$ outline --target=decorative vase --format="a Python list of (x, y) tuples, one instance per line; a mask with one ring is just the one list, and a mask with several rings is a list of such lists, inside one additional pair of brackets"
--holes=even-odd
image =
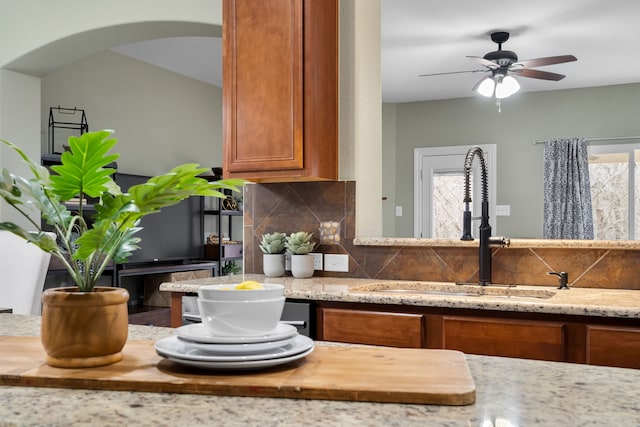
[(285, 254), (263, 254), (263, 271), (266, 277), (280, 277), (284, 275), (285, 269)]
[(292, 275), (296, 278), (309, 278), (313, 276), (314, 270), (314, 257), (308, 254), (304, 255), (299, 255), (291, 254), (291, 269)]
[(46, 361), (49, 366), (72, 368), (97, 367), (116, 363), (122, 359), (122, 350), (127, 340), (128, 332), (128, 310), (127, 303), (129, 295), (126, 289), (114, 287), (95, 287), (93, 292), (80, 292), (77, 287), (49, 288), (43, 292), (42, 299), (43, 303), (41, 333), (41, 341), (47, 355)]

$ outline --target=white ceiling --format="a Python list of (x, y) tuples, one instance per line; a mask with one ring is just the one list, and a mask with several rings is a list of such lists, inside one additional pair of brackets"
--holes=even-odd
[[(511, 32), (511, 39), (503, 45), (503, 49), (515, 51), (520, 60), (550, 56), (573, 54), (579, 61), (538, 68), (568, 76), (559, 82), (518, 77), (523, 91), (540, 91), (640, 82), (640, 1), (628, 0), (482, 0), (381, 0), (382, 50), (382, 89), (384, 102), (405, 102), (477, 96), (470, 90), (483, 74), (468, 73), (439, 76), (419, 77), (420, 74), (471, 70), (482, 68), (465, 56), (481, 56), (497, 48), (488, 35), (498, 30)], [(118, 52), (217, 86), (221, 86), (221, 39), (205, 37), (179, 37), (141, 42), (113, 49)]]
[(173, 37), (139, 42), (113, 48), (111, 50), (180, 74), (220, 87), (222, 86), (222, 47), (221, 38), (211, 37)]

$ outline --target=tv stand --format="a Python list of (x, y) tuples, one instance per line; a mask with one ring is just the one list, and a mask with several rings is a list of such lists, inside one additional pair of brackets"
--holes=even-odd
[[(122, 286), (122, 279), (125, 277), (138, 276), (150, 276), (151, 280), (149, 284), (152, 287), (148, 289), (147, 278), (144, 279), (145, 283), (143, 294), (145, 304), (129, 306), (129, 324), (138, 324), (160, 326), (171, 326), (171, 310), (169, 305), (155, 304), (146, 305), (146, 302), (148, 297), (147, 292), (152, 292), (154, 296), (158, 288), (152, 284), (159, 279), (156, 277), (169, 277), (173, 273), (189, 272), (209, 270), (213, 276), (218, 266), (218, 262), (212, 261), (188, 260), (163, 260), (165, 261), (131, 263), (121, 264), (117, 265), (114, 275), (114, 286)], [(166, 302), (170, 304), (170, 299), (168, 296)]]
[(115, 281), (115, 286), (120, 286), (122, 277), (148, 275), (153, 274), (170, 273), (186, 271), (203, 270), (211, 270), (213, 275), (218, 266), (218, 262), (214, 261), (206, 261), (194, 260), (186, 261), (182, 261), (163, 261), (143, 263), (120, 264), (116, 266)]

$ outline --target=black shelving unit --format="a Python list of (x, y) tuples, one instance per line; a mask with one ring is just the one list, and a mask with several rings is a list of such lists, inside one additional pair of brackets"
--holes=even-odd
[[(203, 213), (202, 217), (203, 225), (203, 230), (206, 229), (204, 223), (205, 217), (212, 216), (216, 218), (215, 221), (217, 229), (217, 249), (207, 250), (207, 236), (204, 237), (203, 245), (205, 248), (205, 258), (219, 261), (217, 266), (216, 275), (221, 275), (224, 267), (231, 261), (241, 261), (243, 258), (241, 247), (239, 256), (229, 256), (229, 251), (225, 249), (238, 244), (242, 247), (242, 242), (229, 244), (224, 237), (224, 231), (226, 230), (229, 241), (233, 241), (233, 221), (236, 217), (242, 219), (244, 212), (232, 206), (228, 206), (224, 199), (218, 198), (214, 198), (215, 209), (209, 209), (205, 208), (206, 203), (203, 202)], [(224, 193), (228, 196), (227, 199), (232, 198), (230, 190), (224, 190)], [(211, 177), (211, 179), (219, 179), (219, 177)]]

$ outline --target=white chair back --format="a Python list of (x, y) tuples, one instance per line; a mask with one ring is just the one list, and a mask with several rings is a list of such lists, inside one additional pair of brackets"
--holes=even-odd
[(12, 309), (14, 314), (22, 314), (39, 315), (41, 311), (41, 297), (51, 255), (35, 245), (30, 243), (8, 231), (0, 231), (0, 307)]

